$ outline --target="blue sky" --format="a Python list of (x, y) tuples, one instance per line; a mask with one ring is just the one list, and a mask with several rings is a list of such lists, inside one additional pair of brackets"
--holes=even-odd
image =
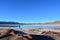
[(0, 21), (12, 21), (24, 23), (34, 23), (47, 22), (51, 22), (49, 21), (53, 22), (52, 21), (60, 20), (60, 0), (0, 0)]

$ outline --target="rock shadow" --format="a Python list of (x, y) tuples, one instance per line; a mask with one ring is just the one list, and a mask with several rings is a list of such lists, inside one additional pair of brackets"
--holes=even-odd
[(41, 35), (30, 35), (32, 36), (32, 40), (55, 40), (55, 39), (49, 36)]
[(22, 31), (14, 30), (16, 34), (28, 34)]

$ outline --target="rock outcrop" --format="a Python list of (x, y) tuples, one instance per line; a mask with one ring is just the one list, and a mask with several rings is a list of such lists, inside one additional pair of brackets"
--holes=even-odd
[(60, 32), (56, 32), (50, 31), (45, 31), (40, 34), (45, 35), (46, 35), (51, 37), (55, 39), (56, 40), (60, 40)]
[[(20, 34), (22, 32), (11, 29), (6, 29), (8, 30), (4, 30), (0, 32), (0, 40), (54, 40), (52, 37), (43, 35), (34, 35), (25, 33), (23, 34), (24, 33)], [(19, 34), (19, 32), (20, 32), (20, 33)]]

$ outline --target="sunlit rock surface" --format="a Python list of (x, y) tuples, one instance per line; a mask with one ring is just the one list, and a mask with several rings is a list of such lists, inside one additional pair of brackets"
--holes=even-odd
[[(0, 30), (0, 40), (60, 40), (60, 33), (58, 32), (46, 31), (41, 32), (40, 35), (32, 34), (26, 33), (22, 31), (19, 31), (11, 29), (2, 29), (4, 30)], [(31, 33), (35, 30), (29, 30), (32, 31)], [(38, 31), (38, 30), (37, 29), (37, 31)]]

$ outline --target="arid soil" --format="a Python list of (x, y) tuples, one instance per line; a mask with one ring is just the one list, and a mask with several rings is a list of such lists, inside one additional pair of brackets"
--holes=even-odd
[(0, 40), (60, 40), (60, 33), (53, 32), (49, 31), (47, 32), (45, 31), (43, 32), (39, 35), (34, 35), (25, 33), (21, 31), (17, 31), (12, 29), (6, 29), (2, 31), (0, 31)]

